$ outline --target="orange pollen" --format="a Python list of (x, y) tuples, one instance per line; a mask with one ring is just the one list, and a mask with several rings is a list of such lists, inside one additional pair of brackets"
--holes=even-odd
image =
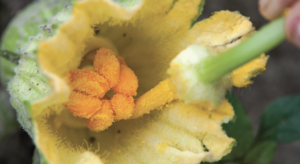
[(94, 59), (94, 70), (98, 73), (103, 76), (108, 80), (110, 87), (114, 87), (118, 82), (119, 80), (120, 68), (120, 64), (113, 51), (110, 50), (105, 48), (100, 48), (102, 49), (98, 50), (96, 55)]
[(110, 88), (108, 83), (106, 79), (94, 71), (93, 70), (85, 69), (79, 70), (81, 69), (76, 69), (68, 72), (66, 76), (67, 76), (68, 83), (70, 87), (74, 90), (85, 93), (91, 96), (99, 98), (102, 98)]
[[(69, 98), (68, 102), (62, 104), (74, 115), (78, 117), (87, 118), (87, 127), (94, 131), (102, 131), (108, 128), (116, 120), (127, 119), (132, 116), (135, 104), (132, 96), (136, 96), (136, 91), (138, 87), (138, 79), (134, 73), (120, 56), (115, 56), (114, 52), (105, 48), (101, 48), (97, 53), (94, 59), (94, 70), (88, 69), (77, 69), (69, 71), (65, 76), (68, 83), (72, 91)], [(111, 87), (116, 94), (110, 100), (106, 94), (110, 89)]]
[(112, 98), (111, 100), (112, 106), (112, 108), (114, 112), (115, 117), (113, 117), (117, 120), (127, 119), (132, 116), (132, 113), (134, 109), (134, 99), (132, 97), (124, 95), (119, 94), (115, 94)]
[(83, 118), (90, 118), (94, 113), (100, 109), (102, 104), (101, 100), (79, 92), (73, 91), (72, 91), (69, 97), (69, 101), (65, 103), (62, 104), (75, 116)]
[(102, 131), (106, 129), (110, 126), (111, 126), (114, 120), (114, 117), (111, 104), (109, 100), (103, 100), (102, 102), (103, 104), (100, 110), (97, 111), (91, 118), (87, 119), (86, 123), (88, 128), (94, 131)]
[(116, 86), (112, 88), (115, 93), (122, 94), (129, 96), (134, 96), (136, 95), (136, 91), (138, 87), (138, 80), (136, 76), (132, 70), (126, 66), (125, 65), (121, 65), (120, 74), (119, 82)]

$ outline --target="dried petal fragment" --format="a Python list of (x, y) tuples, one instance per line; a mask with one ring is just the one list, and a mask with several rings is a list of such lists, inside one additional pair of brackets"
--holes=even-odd
[(75, 116), (85, 118), (89, 118), (97, 111), (101, 108), (102, 103), (99, 99), (74, 91), (72, 91), (71, 95), (70, 93), (69, 101), (65, 103), (63, 103), (63, 107), (64, 106)]
[(120, 74), (120, 64), (113, 51), (110, 50), (106, 48), (100, 48), (102, 49), (98, 50), (96, 55), (94, 59), (94, 70), (107, 79), (111, 88), (115, 86), (118, 83)]
[(101, 98), (103, 97), (110, 88), (109, 89), (109, 85), (106, 79), (97, 73), (92, 70), (88, 69), (84, 69), (80, 70), (81, 69), (74, 69), (76, 70), (72, 70), (67, 73), (66, 76), (68, 79), (69, 84), (72, 89), (77, 91), (82, 92), (94, 97)]
[(109, 100), (102, 100), (102, 104), (103, 104), (100, 110), (97, 111), (91, 118), (87, 119), (86, 123), (88, 128), (93, 131), (102, 131), (106, 129), (110, 126), (111, 126), (114, 120), (114, 116), (113, 114), (112, 107)]
[(138, 87), (138, 80), (136, 76), (132, 70), (126, 66), (125, 65), (121, 65), (119, 82), (118, 83), (114, 88), (112, 88), (115, 93), (119, 93), (128, 96), (134, 96), (136, 95), (136, 91)]
[(115, 117), (114, 119), (116, 120), (127, 119), (132, 115), (132, 112), (134, 108), (134, 99), (132, 97), (119, 94), (117, 94), (112, 97), (111, 102), (113, 109)]

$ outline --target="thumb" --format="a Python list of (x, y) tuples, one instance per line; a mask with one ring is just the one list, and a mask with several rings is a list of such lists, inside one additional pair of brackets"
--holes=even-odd
[(293, 43), (300, 48), (300, 1), (298, 1), (298, 2), (294, 4), (290, 11), (290, 12), (287, 17), (285, 25), (287, 38)]

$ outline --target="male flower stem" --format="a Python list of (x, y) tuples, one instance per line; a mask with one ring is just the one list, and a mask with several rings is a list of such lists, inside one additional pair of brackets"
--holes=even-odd
[(202, 83), (209, 84), (215, 83), (218, 80), (225, 75), (231, 72), (235, 69), (239, 67), (253, 59), (257, 57), (261, 54), (270, 50), (285, 40), (284, 23), (285, 19), (286, 18), (282, 17), (268, 24), (246, 40), (240, 44), (233, 48), (225, 52), (215, 56), (208, 57), (198, 64), (197, 68), (198, 76)]

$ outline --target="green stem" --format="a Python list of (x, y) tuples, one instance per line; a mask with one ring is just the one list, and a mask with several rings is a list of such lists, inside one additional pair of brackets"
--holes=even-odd
[(284, 21), (285, 21), (284, 16), (272, 22), (265, 26), (245, 41), (241, 43), (237, 46), (229, 50), (214, 57), (210, 57), (200, 64), (199, 63), (198, 70), (199, 77), (202, 82), (208, 84), (213, 83), (220, 79), (223, 76), (231, 72), (235, 69), (239, 67), (257, 57), (261, 54), (270, 50), (275, 47), (283, 41), (285, 40)]

